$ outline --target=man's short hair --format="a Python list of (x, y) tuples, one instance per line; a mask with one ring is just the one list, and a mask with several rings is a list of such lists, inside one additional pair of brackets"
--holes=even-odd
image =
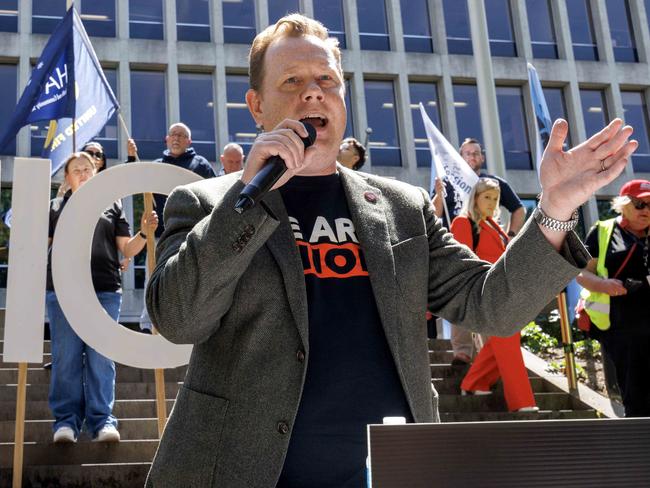
[(188, 138), (191, 139), (191, 131), (189, 127), (185, 124), (181, 122), (177, 122), (170, 125), (168, 131), (168, 135), (172, 130), (172, 129), (176, 127), (180, 127), (184, 129), (187, 133), (188, 134)]
[(236, 143), (232, 142), (227, 144), (223, 147), (222, 154), (229, 150), (234, 149), (238, 151), (243, 155), (244, 151), (241, 145), (240, 145)]
[(286, 37), (298, 37), (311, 35), (323, 40), (331, 50), (335, 57), (339, 71), (342, 78), (341, 55), (338, 40), (330, 36), (326, 27), (318, 21), (300, 14), (290, 14), (278, 20), (274, 25), (270, 25), (255, 37), (249, 53), (249, 83), (251, 88), (256, 91), (260, 91), (264, 75), (264, 60), (267, 49), (273, 41)]
[(347, 142), (354, 147), (357, 153), (359, 158), (353, 166), (352, 170), (358, 171), (364, 164), (366, 160), (366, 150), (365, 146), (354, 137), (348, 137), (343, 139), (343, 143)]
[(467, 144), (477, 144), (481, 148), (481, 152), (483, 152), (482, 144), (479, 140), (475, 138), (467, 137), (461, 144), (459, 147), (459, 152), (462, 151), (463, 146)]

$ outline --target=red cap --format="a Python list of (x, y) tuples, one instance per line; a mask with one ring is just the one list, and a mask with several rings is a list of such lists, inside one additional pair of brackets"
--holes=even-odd
[(620, 191), (619, 196), (631, 196), (637, 198), (641, 198), (650, 197), (650, 181), (646, 180), (639, 179), (635, 179), (630, 181), (623, 185)]

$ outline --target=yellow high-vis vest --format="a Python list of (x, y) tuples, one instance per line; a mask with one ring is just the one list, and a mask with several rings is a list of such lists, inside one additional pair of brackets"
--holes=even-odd
[[(581, 292), (581, 296), (585, 301), (585, 310), (589, 316), (592, 323), (599, 329), (604, 331), (609, 329), (611, 325), (610, 318), (610, 296), (605, 293), (590, 291), (584, 288)], [(598, 227), (598, 243), (599, 249), (596, 272), (597, 276), (605, 279), (608, 278), (608, 271), (605, 266), (605, 259), (606, 253), (613, 231), (616, 219), (615, 218), (604, 221), (595, 222)]]

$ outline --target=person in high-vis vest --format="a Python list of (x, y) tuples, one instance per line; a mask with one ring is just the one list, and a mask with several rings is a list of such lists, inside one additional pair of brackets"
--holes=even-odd
[(610, 358), (616, 369), (616, 376), (622, 395), (626, 417), (641, 417), (650, 416), (650, 314), (648, 305), (650, 301), (650, 181), (637, 179), (627, 182), (621, 189), (618, 197), (613, 199), (612, 208), (620, 215), (616, 218), (597, 222), (587, 235), (585, 244), (593, 258), (577, 279), (584, 288), (582, 296), (585, 300), (585, 309), (592, 323), (590, 334), (604, 345), (605, 354)]

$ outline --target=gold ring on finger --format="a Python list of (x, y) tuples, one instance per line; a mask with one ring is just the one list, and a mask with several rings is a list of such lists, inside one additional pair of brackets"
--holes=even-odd
[(601, 172), (607, 171), (606, 170), (605, 161), (603, 160), (600, 161), (601, 167)]

